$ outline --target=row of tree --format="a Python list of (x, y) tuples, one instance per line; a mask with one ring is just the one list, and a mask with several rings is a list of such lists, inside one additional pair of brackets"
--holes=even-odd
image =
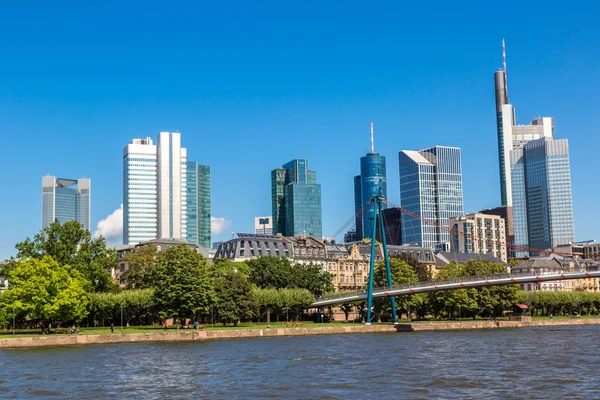
[(92, 239), (88, 231), (75, 221), (63, 224), (53, 223), (42, 233), (17, 245), (18, 254), (1, 272), (9, 279), (9, 287), (0, 298), (0, 323), (5, 324), (13, 318), (30, 325), (56, 323), (85, 323), (89, 325), (103, 325), (120, 322), (122, 312), (127, 322), (138, 324), (147, 324), (170, 318), (182, 320), (191, 319), (235, 324), (263, 316), (268, 319), (273, 312), (278, 320), (284, 313), (297, 318), (305, 307), (313, 302), (315, 297), (332, 290), (331, 276), (316, 265), (293, 263), (284, 258), (262, 257), (242, 264), (222, 259), (209, 264), (205, 258), (186, 245), (174, 246), (160, 252), (153, 244), (137, 247), (124, 257), (130, 266), (124, 276), (128, 290), (122, 291), (112, 279), (108, 271), (117, 265), (117, 253), (107, 248), (103, 239)]
[[(518, 285), (508, 285), (487, 287), (475, 289), (463, 289), (405, 296), (399, 296), (395, 298), (398, 317), (410, 314), (422, 319), (429, 316), (436, 318), (449, 318), (459, 315), (466, 318), (488, 317), (501, 315), (504, 310), (511, 310), (517, 301)], [(439, 271), (435, 279), (439, 281), (471, 276), (496, 274), (505, 272), (505, 267), (501, 264), (484, 261), (472, 260), (464, 264), (459, 264), (453, 261)], [(390, 264), (393, 285), (399, 285), (431, 280), (431, 273), (425, 270), (416, 260), (408, 258), (391, 258)], [(376, 299), (373, 304), (375, 315), (384, 321), (391, 319), (391, 307), (389, 299)], [(374, 286), (387, 286), (387, 276), (384, 261), (376, 263), (374, 274)], [(363, 318), (366, 305), (364, 301), (342, 304), (341, 309), (345, 314), (347, 320), (351, 310), (358, 310)]]
[[(76, 220), (63, 224), (53, 223), (42, 233), (17, 245), (18, 254), (0, 273), (9, 279), (9, 287), (0, 298), (0, 324), (6, 324), (14, 317), (23, 324), (82, 323), (92, 326), (120, 322), (121, 313), (127, 324), (151, 324), (169, 318), (182, 320), (190, 319), (236, 324), (240, 321), (299, 318), (303, 312), (315, 299), (333, 290), (331, 275), (315, 264), (292, 263), (286, 258), (262, 257), (241, 263), (219, 258), (211, 264), (187, 245), (175, 246), (159, 252), (153, 244), (136, 247), (124, 257), (130, 268), (124, 272), (126, 291), (111, 279), (110, 267), (116, 267), (118, 258), (116, 251), (108, 249), (103, 239), (94, 239)], [(396, 297), (398, 316), (410, 314), (420, 318), (431, 316), (438, 318), (467, 317), (471, 318), (499, 316), (514, 309), (516, 304), (529, 302), (529, 295), (519, 293), (517, 284)], [(531, 302), (531, 309), (537, 315), (584, 314), (597, 313), (600, 309), (600, 294), (581, 292), (540, 292)], [(435, 279), (442, 280), (505, 272), (505, 266), (484, 261), (472, 260), (464, 264), (452, 262), (438, 273)], [(431, 273), (413, 258), (391, 258), (390, 263), (393, 283), (397, 285), (431, 280)], [(388, 299), (374, 301), (374, 313), (382, 320), (391, 319), (391, 308)], [(384, 262), (378, 262), (374, 271), (375, 287), (388, 285)], [(351, 310), (358, 309), (363, 315), (366, 308), (365, 302), (341, 304), (347, 319)]]

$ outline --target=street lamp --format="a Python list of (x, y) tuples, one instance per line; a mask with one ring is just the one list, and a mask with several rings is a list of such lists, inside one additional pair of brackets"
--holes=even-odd
[(15, 306), (13, 304), (13, 337), (15, 334), (15, 318), (16, 314), (15, 310)]
[(121, 322), (120, 333), (123, 333), (123, 306), (121, 303), (120, 307), (121, 313)]

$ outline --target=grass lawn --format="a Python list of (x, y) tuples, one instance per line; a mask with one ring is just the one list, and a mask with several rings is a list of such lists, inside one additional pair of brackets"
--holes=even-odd
[[(235, 328), (232, 323), (224, 327), (222, 324), (215, 324), (212, 327), (211, 324), (204, 324), (203, 331), (241, 330), (246, 329), (266, 329), (268, 324), (264, 322), (258, 323), (241, 323)], [(17, 329), (14, 337), (12, 329), (0, 330), (0, 338), (27, 337), (42, 336), (41, 329)], [(137, 326), (123, 327), (123, 334), (161, 333), (165, 331), (164, 326), (160, 325), (155, 325), (151, 326)], [(116, 325), (112, 334), (109, 327), (79, 327), (79, 334), (88, 335), (119, 334), (121, 327)], [(362, 325), (359, 323), (354, 323), (351, 321), (335, 321), (327, 323), (315, 323), (311, 321), (303, 321), (301, 327), (304, 328), (320, 328), (343, 325)], [(167, 332), (195, 332), (195, 329), (179, 329), (175, 326), (169, 326)], [(271, 322), (269, 327), (274, 328), (288, 327), (285, 322)], [(50, 336), (61, 335), (69, 335), (69, 333), (57, 333), (50, 333)], [(295, 325), (288, 328), (292, 329), (299, 327)], [(69, 331), (65, 328), (56, 330), (63, 331)], [(392, 323), (381, 323), (383, 325)]]

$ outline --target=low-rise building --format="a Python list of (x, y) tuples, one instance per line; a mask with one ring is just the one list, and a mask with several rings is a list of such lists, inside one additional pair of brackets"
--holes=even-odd
[(215, 259), (220, 258), (225, 258), (234, 261), (243, 261), (264, 256), (269, 256), (293, 258), (293, 243), (284, 239), (280, 236), (256, 234), (237, 233), (238, 237), (224, 242), (220, 244), (214, 256)]
[(476, 213), (463, 216), (453, 217), (449, 219), (449, 225), (451, 229), (450, 238), (450, 245), (451, 251), (468, 254), (488, 254), (500, 259), (505, 263), (508, 262), (505, 230), (506, 226), (505, 220), (497, 215)]
[(459, 264), (464, 264), (472, 260), (480, 261), (484, 261), (488, 262), (501, 264), (508, 270), (508, 264), (501, 260), (489, 254), (460, 253), (456, 252), (449, 252), (439, 251), (435, 253), (436, 257), (436, 267), (438, 270), (442, 269), (448, 265), (452, 261), (456, 262)]
[[(586, 272), (590, 270), (595, 270), (599, 268), (598, 264), (592, 261), (582, 260), (576, 257), (566, 257), (555, 254), (551, 254), (547, 256), (534, 257), (527, 259), (523, 259), (517, 264), (511, 268), (512, 273), (536, 275), (536, 276), (579, 272)], [(548, 291), (570, 291), (579, 290), (597, 292), (599, 291), (599, 282), (598, 278), (590, 278), (581, 279), (550, 281), (545, 282), (520, 284), (521, 289), (527, 291), (537, 290)]]

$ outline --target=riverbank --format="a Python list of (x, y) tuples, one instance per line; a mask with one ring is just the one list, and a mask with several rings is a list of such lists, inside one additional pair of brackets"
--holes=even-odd
[(526, 321), (503, 321), (483, 320), (452, 322), (433, 322), (421, 321), (410, 323), (397, 324), (396, 328), (398, 332), (417, 331), (446, 330), (462, 330), (485, 329), (510, 329), (530, 327), (565, 326), (594, 325), (600, 325), (600, 318), (587, 318), (583, 319), (550, 319)]
[(127, 334), (115, 333), (111, 334), (67, 335), (53, 335), (7, 338), (0, 339), (0, 348), (47, 347), (93, 344), (106, 344), (129, 343), (193, 341), (239, 339), (265, 337), (321, 335), (364, 333), (382, 333), (418, 331), (445, 330), (502, 329), (509, 329), (529, 327), (600, 325), (600, 319), (581, 319), (522, 321), (482, 321), (440, 322), (419, 322), (399, 324), (395, 327), (391, 325), (341, 325), (305, 328), (301, 327), (277, 327), (258, 329), (240, 329), (205, 331), (188, 331), (184, 330), (163, 332)]

